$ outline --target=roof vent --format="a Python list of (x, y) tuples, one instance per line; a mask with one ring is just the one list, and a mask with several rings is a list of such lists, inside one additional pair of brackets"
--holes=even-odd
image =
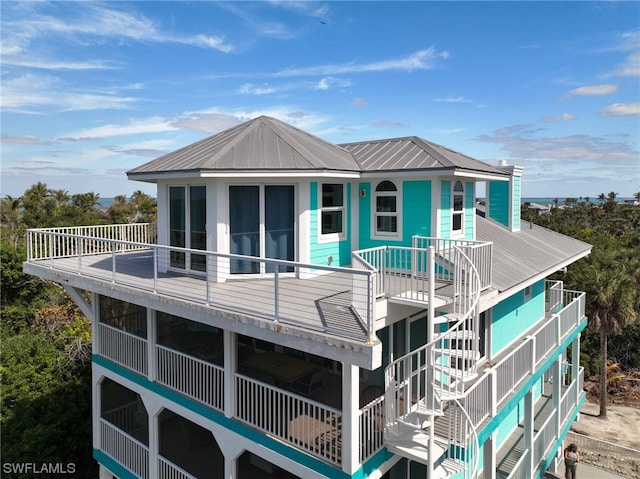
[(499, 166), (502, 167), (507, 166), (508, 164), (507, 160), (506, 160), (502, 159), (504, 160), (499, 160)]

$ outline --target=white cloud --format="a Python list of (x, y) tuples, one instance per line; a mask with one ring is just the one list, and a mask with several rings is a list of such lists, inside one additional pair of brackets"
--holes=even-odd
[(629, 144), (602, 137), (586, 135), (574, 135), (559, 137), (548, 137), (536, 136), (541, 130), (531, 128), (527, 125), (517, 125), (496, 130), (493, 135), (483, 135), (478, 138), (479, 141), (502, 145), (500, 149), (508, 153), (508, 158), (517, 163), (523, 160), (532, 161), (538, 159), (549, 161), (551, 166), (555, 162), (561, 162), (564, 166), (568, 163), (590, 163), (598, 165), (602, 165), (606, 163), (608, 168), (617, 168), (624, 165), (637, 165), (638, 152), (633, 149)]
[(335, 87), (341, 88), (342, 87), (347, 87), (351, 86), (351, 82), (349, 80), (345, 80), (329, 76), (330, 77), (324, 77), (313, 86), (313, 89), (320, 90), (328, 90)]
[[(76, 45), (88, 47), (106, 42), (127, 40), (139, 42), (170, 43), (189, 45), (201, 48), (214, 49), (221, 52), (230, 52), (235, 48), (221, 36), (202, 33), (187, 35), (166, 32), (157, 23), (141, 14), (125, 9), (108, 8), (104, 5), (86, 2), (61, 3), (20, 2), (29, 4), (17, 6), (10, 2), (3, 5), (3, 14), (2, 27), (4, 32), (1, 52), (3, 64), (26, 67), (55, 70), (99, 70), (115, 68), (113, 64), (100, 60), (88, 60), (76, 61), (69, 59), (57, 59), (55, 50), (51, 49), (57, 45)], [(72, 9), (64, 12), (64, 18), (41, 12), (46, 8), (51, 10), (52, 5), (59, 6), (59, 12), (66, 8)], [(47, 45), (48, 52), (45, 56), (37, 51), (36, 42), (41, 42)]]
[(96, 92), (84, 91), (70, 88), (68, 84), (57, 77), (48, 75), (38, 75), (29, 73), (18, 77), (3, 80), (0, 96), (0, 103), (5, 111), (11, 111), (27, 113), (39, 113), (46, 108), (51, 108), (61, 111), (80, 111), (106, 109), (126, 109), (138, 100), (130, 96), (122, 96), (108, 91), (102, 92)]
[(615, 103), (606, 108), (602, 110), (601, 114), (605, 116), (633, 116), (640, 115), (640, 102), (636, 102), (634, 103)]
[(614, 84), (604, 84), (600, 85), (596, 85), (586, 86), (580, 87), (573, 89), (566, 93), (565, 97), (582, 96), (597, 96), (608, 95), (617, 91), (618, 90), (618, 86)]
[(262, 86), (258, 86), (250, 83), (246, 83), (241, 85), (238, 91), (242, 94), (257, 95), (262, 95), (271, 94), (276, 92), (276, 88), (263, 84)]
[(350, 102), (350, 106), (354, 107), (358, 107), (368, 105), (369, 103), (370, 102), (366, 99), (361, 97), (356, 97)]
[(419, 70), (429, 70), (437, 67), (439, 61), (448, 58), (449, 54), (445, 51), (440, 52), (436, 51), (435, 46), (427, 49), (421, 50), (407, 56), (398, 58), (367, 63), (352, 63), (332, 65), (322, 65), (306, 67), (285, 69), (275, 74), (278, 76), (286, 77), (295, 76), (334, 75), (354, 73), (380, 72), (389, 71), (402, 71), (409, 72)]
[(85, 129), (70, 133), (59, 139), (66, 141), (93, 140), (111, 137), (147, 133), (154, 133), (172, 131), (179, 129), (173, 125), (173, 120), (160, 117), (147, 118), (131, 120), (119, 125), (109, 124), (98, 127)]
[(468, 99), (463, 96), (459, 96), (455, 97), (450, 96), (450, 97), (437, 98), (432, 101), (438, 102), (453, 103), (469, 103), (473, 102), (469, 99)]
[(556, 116), (552, 116), (544, 117), (537, 121), (544, 123), (550, 123), (557, 122), (570, 121), (575, 120), (575, 116), (568, 113), (563, 113), (563, 114)]

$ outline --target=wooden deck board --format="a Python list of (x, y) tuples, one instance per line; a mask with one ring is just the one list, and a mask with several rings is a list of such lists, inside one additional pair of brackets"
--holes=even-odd
[[(193, 274), (189, 275), (175, 271), (158, 273), (154, 282), (153, 257), (148, 251), (115, 254), (115, 275), (113, 271), (113, 258), (110, 254), (83, 256), (81, 265), (76, 257), (37, 261), (33, 264), (72, 274), (77, 274), (99, 280), (145, 290), (193, 302), (208, 304), (212, 307), (240, 312), (273, 320), (276, 315), (274, 285), (274, 278), (232, 278), (222, 283), (210, 282), (208, 293), (205, 275)], [(351, 307), (352, 278), (344, 273), (317, 274), (307, 279), (294, 278), (291, 274), (281, 273), (279, 277), (278, 321), (306, 326), (312, 329), (366, 339), (366, 329), (361, 320)]]

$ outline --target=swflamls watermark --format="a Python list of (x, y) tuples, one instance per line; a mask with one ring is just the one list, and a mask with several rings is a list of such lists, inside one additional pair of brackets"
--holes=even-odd
[(8, 462), (2, 464), (2, 471), (3, 475), (20, 474), (44, 474), (48, 475), (55, 474), (59, 475), (72, 474), (76, 473), (76, 465), (73, 463), (53, 463), (17, 462)]

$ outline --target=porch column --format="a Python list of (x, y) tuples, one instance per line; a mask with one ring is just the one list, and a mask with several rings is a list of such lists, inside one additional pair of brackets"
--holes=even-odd
[(342, 471), (350, 475), (357, 471), (359, 467), (359, 453), (360, 449), (359, 440), (359, 367), (352, 365), (343, 363), (342, 372)]
[(530, 389), (525, 396), (524, 401), (524, 447), (527, 452), (527, 455), (525, 461), (526, 466), (525, 467), (526, 479), (531, 479), (534, 471), (534, 393), (533, 389)]
[(150, 308), (147, 308), (147, 349), (148, 379), (153, 382), (157, 379), (156, 343), (157, 339), (157, 328), (155, 319), (156, 315), (154, 310)]
[(483, 474), (484, 479), (496, 479), (496, 446), (497, 432), (493, 432), (483, 445)]
[(224, 457), (224, 479), (232, 479), (237, 478), (237, 458), (230, 457), (225, 454)]
[(557, 438), (558, 436), (565, 418), (561, 416), (561, 399), (562, 391), (561, 387), (563, 382), (562, 379), (562, 354), (556, 358), (556, 360), (551, 367), (552, 371), (552, 397), (553, 409), (556, 413), (555, 428)]
[(235, 373), (237, 370), (237, 335), (224, 328), (223, 333), (224, 367), (224, 378), (223, 382), (224, 392), (224, 415), (229, 418), (235, 416)]
[(580, 352), (580, 342), (581, 334), (578, 334), (574, 340), (572, 344), (571, 371), (571, 375), (572, 385), (575, 381), (576, 385), (575, 388), (575, 398), (574, 406), (578, 406), (577, 405), (580, 399), (581, 392), (582, 392), (577, 383), (579, 378)]
[(159, 411), (148, 411), (149, 441), (149, 462), (148, 469), (150, 478), (159, 477), (158, 470), (159, 442)]

